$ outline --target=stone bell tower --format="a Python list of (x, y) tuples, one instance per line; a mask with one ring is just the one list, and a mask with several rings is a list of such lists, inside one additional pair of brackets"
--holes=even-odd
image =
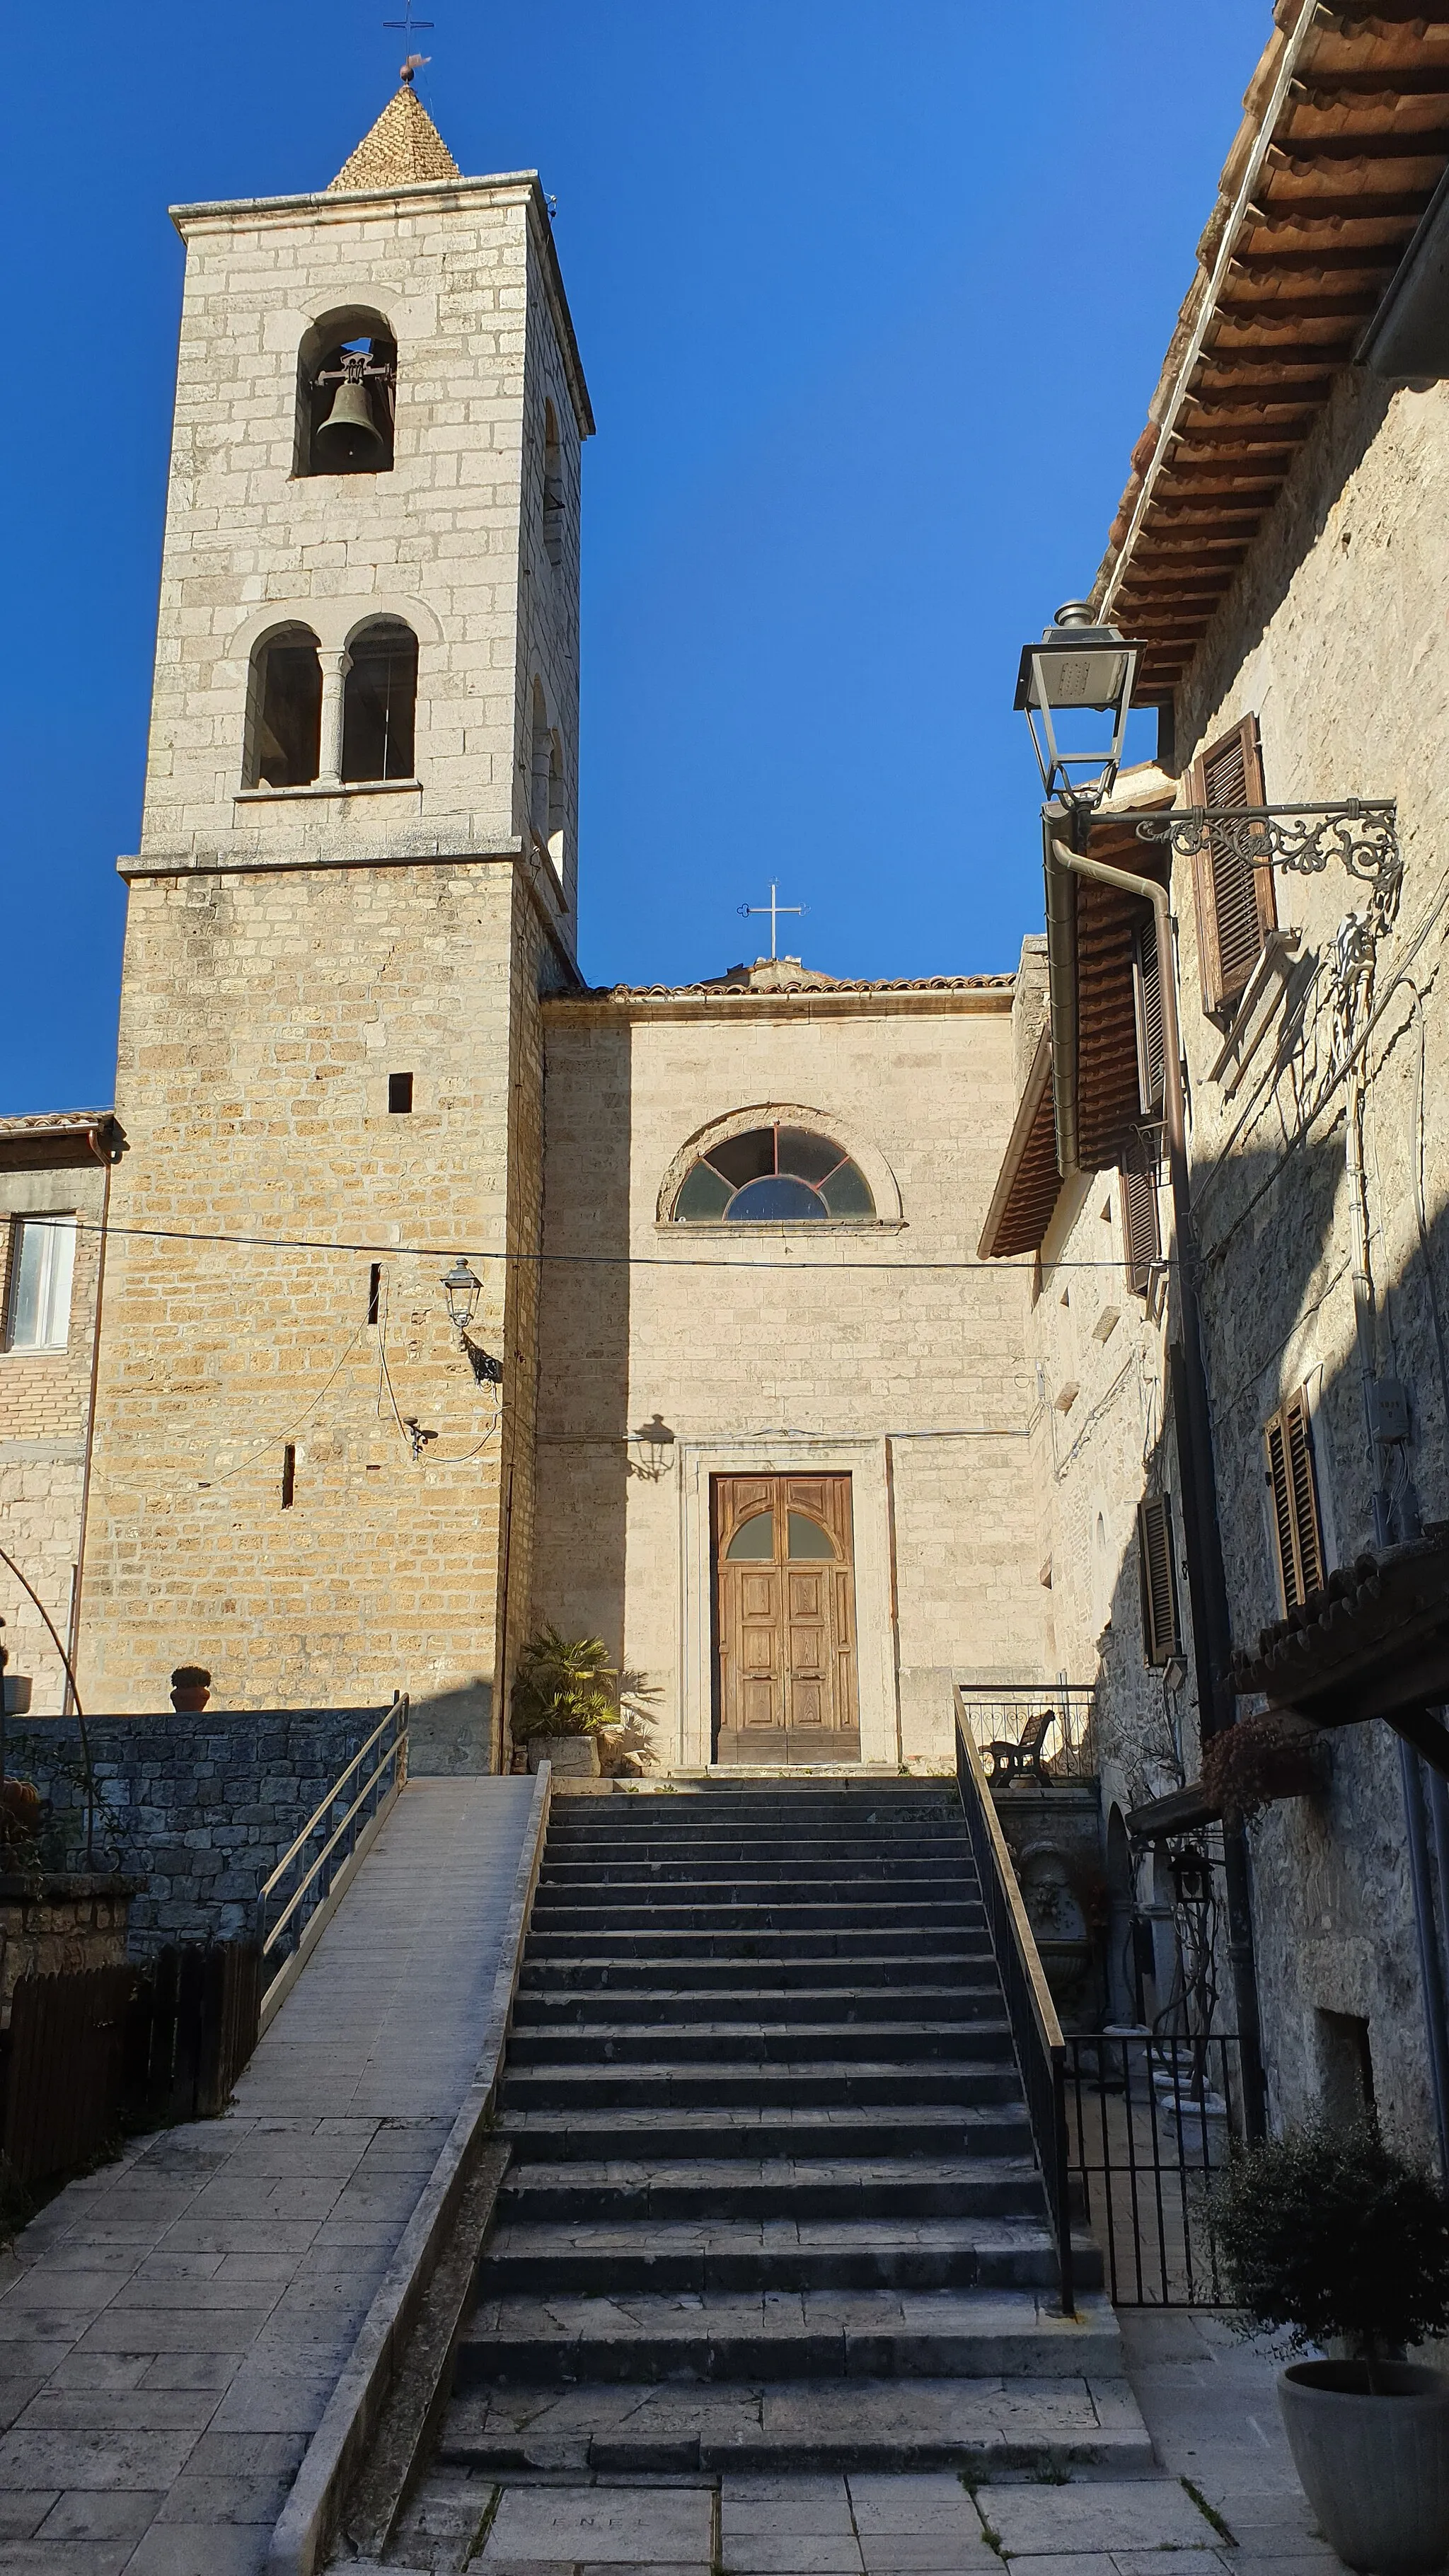
[[(114, 1175), (81, 1597), (82, 1689), (87, 1707), (125, 1712), (163, 1707), (174, 1663), (206, 1665), (217, 1706), (339, 1706), (411, 1692), (423, 1767), (487, 1767), (528, 1595), (541, 1137), (540, 992), (575, 978), (580, 446), (594, 425), (537, 177), (464, 178), (405, 79), (372, 131), (323, 193), (176, 209), (187, 259), (141, 850), (118, 864), (130, 885), (116, 1101), (128, 1148)], [(470, 1339), (504, 1363), (501, 1390), (462, 1345), (439, 1282), (459, 1250), (482, 1282)]]

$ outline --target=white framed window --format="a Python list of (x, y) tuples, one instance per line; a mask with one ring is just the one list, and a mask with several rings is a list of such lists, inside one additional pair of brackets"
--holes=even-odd
[(68, 1340), (77, 1223), (74, 1214), (16, 1219), (13, 1228), (7, 1347), (13, 1350), (64, 1349)]

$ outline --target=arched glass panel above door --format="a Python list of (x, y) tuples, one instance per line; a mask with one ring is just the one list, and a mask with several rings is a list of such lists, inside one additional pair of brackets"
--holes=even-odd
[(673, 1221), (681, 1223), (790, 1223), (828, 1221), (866, 1224), (876, 1222), (876, 1209), (869, 1186), (856, 1163), (829, 1137), (797, 1127), (774, 1124), (735, 1134), (707, 1148), (687, 1173), (674, 1201)]
[(788, 1555), (791, 1562), (804, 1560), (835, 1559), (836, 1550), (828, 1532), (820, 1523), (800, 1512), (791, 1509), (788, 1515)]
[(729, 1543), (726, 1553), (728, 1561), (774, 1561), (773, 1513), (767, 1508), (743, 1522)]

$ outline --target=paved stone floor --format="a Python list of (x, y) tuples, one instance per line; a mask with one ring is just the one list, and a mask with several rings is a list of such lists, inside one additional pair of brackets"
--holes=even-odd
[(0, 2259), (0, 2576), (250, 2576), (263, 2565), (275, 2516), (469, 2082), (484, 2038), (533, 1784), (525, 1779), (443, 1779), (411, 1782), (239, 2084), (233, 2112), (141, 2142), (123, 2160), (65, 2188)]
[(1339, 2563), (1316, 2533), (1281, 2434), (1274, 2383), (1277, 2365), (1260, 2347), (1240, 2341), (1217, 2315), (1123, 2312), (1130, 2376), (1161, 2465), (1155, 2473), (1130, 2480), (1098, 2476), (1057, 2484), (1020, 2477), (968, 2488), (953, 2474), (704, 2479), (494, 2481), (462, 2470), (435, 2470), (425, 2479), (388, 2554), (387, 2565), (455, 2576), (688, 2576), (918, 2576), (1152, 2576), (1338, 2576)]

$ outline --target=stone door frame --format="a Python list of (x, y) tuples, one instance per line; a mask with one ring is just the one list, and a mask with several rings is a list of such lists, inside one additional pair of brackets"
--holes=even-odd
[(680, 1764), (687, 1769), (706, 1768), (712, 1760), (714, 1640), (711, 1478), (848, 1474), (852, 1480), (857, 1667), (862, 1765), (898, 1764), (900, 1740), (893, 1629), (887, 1444), (884, 1437), (854, 1440), (809, 1436), (679, 1442), (678, 1470), (680, 1501)]

